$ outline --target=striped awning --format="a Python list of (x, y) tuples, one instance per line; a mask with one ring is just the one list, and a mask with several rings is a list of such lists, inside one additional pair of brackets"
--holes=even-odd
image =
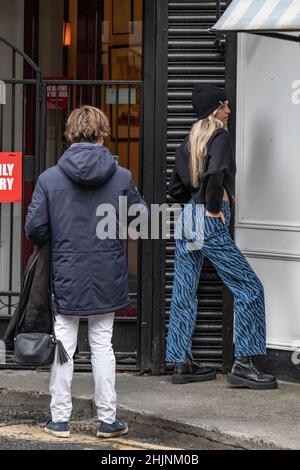
[(211, 30), (218, 31), (300, 31), (300, 0), (233, 0), (219, 20)]

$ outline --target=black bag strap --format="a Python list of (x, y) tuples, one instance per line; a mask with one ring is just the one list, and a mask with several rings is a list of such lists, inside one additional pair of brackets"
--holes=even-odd
[(54, 284), (53, 283), (53, 262), (52, 257), (50, 254), (49, 265), (49, 281), (50, 301), (50, 306), (52, 322), (52, 333), (55, 338), (54, 326), (55, 318), (56, 313), (57, 315), (55, 304)]
[[(19, 304), (21, 304), (22, 300), (22, 297), (24, 294), (28, 280), (32, 270), (34, 269), (41, 251), (38, 250), (36, 255), (33, 259), (32, 263), (31, 264), (26, 271), (25, 274), (22, 284), (21, 288)], [(16, 336), (25, 318), (26, 310), (26, 305), (24, 305), (23, 308), (22, 315), (21, 313), (21, 318), (16, 322), (15, 335)]]
[(57, 359), (60, 363), (61, 364), (68, 362), (70, 358), (62, 343), (59, 339), (56, 338), (54, 325), (55, 321), (55, 317), (57, 314), (55, 302), (54, 284), (53, 279), (53, 261), (52, 256), (50, 253), (49, 266), (50, 264), (49, 270), (49, 274), (50, 280), (49, 278), (50, 300), (50, 306), (52, 321), (52, 335), (56, 344), (57, 348)]

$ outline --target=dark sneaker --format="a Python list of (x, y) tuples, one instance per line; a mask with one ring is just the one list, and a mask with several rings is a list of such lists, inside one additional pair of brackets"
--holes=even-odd
[(277, 380), (273, 375), (265, 374), (259, 371), (254, 364), (251, 356), (242, 357), (236, 358), (232, 368), (231, 373), (228, 374), (227, 379), (229, 384), (247, 388), (261, 390), (274, 389), (278, 388)]
[(70, 430), (69, 423), (67, 422), (62, 422), (54, 423), (54, 422), (50, 420), (46, 425), (44, 429), (45, 432), (52, 435), (56, 437), (65, 438), (71, 437), (70, 436)]
[(126, 434), (128, 431), (128, 425), (119, 421), (115, 421), (113, 424), (106, 423), (102, 421), (98, 430), (97, 431), (97, 437), (101, 438), (105, 438), (116, 437)]
[(198, 382), (207, 381), (211, 380), (216, 379), (216, 372), (213, 368), (204, 366), (198, 363), (193, 361), (188, 360), (183, 364), (179, 363), (175, 365), (174, 371), (172, 377), (172, 384), (184, 384), (192, 382)]

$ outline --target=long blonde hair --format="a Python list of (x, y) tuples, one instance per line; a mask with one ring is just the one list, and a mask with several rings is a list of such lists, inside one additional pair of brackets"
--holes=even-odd
[(216, 129), (224, 127), (223, 123), (215, 117), (217, 110), (206, 118), (197, 121), (193, 126), (190, 132), (189, 141), (190, 163), (190, 169), (191, 181), (192, 187), (198, 187), (200, 178), (204, 170), (205, 157), (207, 152), (207, 144), (210, 138)]

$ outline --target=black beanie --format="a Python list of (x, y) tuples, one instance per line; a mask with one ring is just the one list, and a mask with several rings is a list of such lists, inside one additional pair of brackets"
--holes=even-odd
[(208, 84), (209, 85), (195, 85), (193, 91), (192, 96), (192, 100), (193, 108), (199, 120), (207, 117), (214, 111), (224, 103), (228, 99), (224, 90), (216, 86)]

